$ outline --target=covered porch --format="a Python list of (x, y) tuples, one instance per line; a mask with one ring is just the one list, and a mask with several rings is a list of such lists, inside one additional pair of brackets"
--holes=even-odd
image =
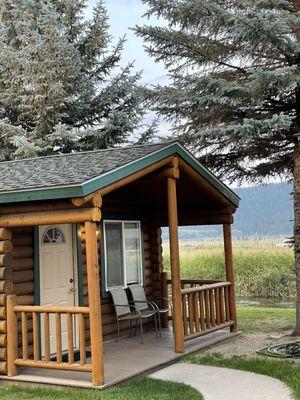
[[(154, 336), (153, 332), (146, 332), (144, 336), (144, 343), (142, 346), (136, 337), (131, 337), (123, 336), (118, 344), (113, 338), (104, 342), (103, 348), (105, 383), (98, 388), (105, 388), (122, 382), (132, 378), (142, 376), (170, 364), (179, 361), (181, 357), (195, 352), (200, 351), (224, 341), (232, 339), (236, 334), (232, 333), (228, 330), (222, 330), (206, 335), (200, 339), (196, 338), (191, 340), (186, 343), (184, 354), (174, 353), (174, 346), (173, 333), (171, 329), (163, 329), (162, 338), (158, 340)], [(88, 388), (97, 388), (97, 386), (93, 386), (90, 373), (84, 372), (62, 371), (48, 369), (19, 367), (18, 375), (13, 377), (7, 377), (3, 376), (2, 379), (12, 382), (21, 382), (25, 384), (38, 384), (54, 386), (62, 386)]]
[[(35, 382), (44, 383), (45, 378), (62, 379), (72, 386), (71, 381), (85, 381), (84, 385), (102, 387), (139, 374), (173, 361), (184, 354), (201, 349), (207, 343), (225, 339), (237, 332), (231, 233), (232, 216), (238, 204), (238, 197), (204, 168), (180, 144), (167, 145), (163, 145), (143, 156), (133, 153), (131, 161), (82, 184), (83, 195), (75, 197), (76, 190), (61, 191), (56, 188), (37, 194), (36, 190), (25, 194), (19, 192), (10, 197), (16, 204), (8, 204), (9, 197), (4, 196), (0, 208), (0, 312), (0, 369), (4, 379), (18, 380), (31, 379)], [(103, 222), (113, 220), (140, 221), (142, 240), (141, 252), (143, 259), (143, 284), (146, 295), (163, 307), (165, 303), (159, 298), (170, 298), (173, 305), (172, 315), (164, 315), (162, 322), (164, 333), (162, 339), (153, 339), (153, 333), (148, 334), (145, 346), (140, 344), (137, 338), (123, 339), (118, 343), (107, 340), (115, 335), (115, 319), (108, 291), (103, 286), (105, 267), (103, 259)], [(78, 304), (72, 306), (41, 304), (40, 297), (36, 293), (37, 283), (36, 274), (39, 264), (29, 251), (27, 245), (40, 245), (40, 237), (35, 235), (36, 227), (47, 226), (53, 227), (66, 224), (77, 226), (77, 253), (80, 257), (78, 273)], [(222, 225), (224, 238), (224, 268), (226, 277), (225, 281), (187, 280), (181, 278), (178, 233), (178, 225), (212, 225)], [(165, 225), (169, 230), (170, 260), (170, 276), (163, 270), (161, 228)], [(136, 366), (127, 366), (131, 372), (123, 376), (122, 371), (114, 376), (118, 363), (134, 362), (136, 357)], [(127, 151), (118, 148), (116, 160)], [(124, 325), (122, 331), (125, 336), (129, 327)], [(91, 152), (87, 157), (87, 164), (90, 168)], [(29, 233), (36, 236), (30, 243)], [(98, 152), (102, 161), (105, 153)], [(140, 367), (146, 361), (147, 368)], [(54, 164), (60, 162), (57, 157)]]

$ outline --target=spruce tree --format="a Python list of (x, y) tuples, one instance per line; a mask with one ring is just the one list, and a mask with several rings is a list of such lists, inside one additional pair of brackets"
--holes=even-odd
[(300, 334), (300, 152), (299, 147), (300, 125), (300, 0), (143, 0), (148, 6), (147, 16), (163, 17), (166, 26), (147, 25), (136, 28), (136, 33), (146, 41), (148, 53), (158, 61), (164, 62), (170, 73), (170, 84), (166, 86), (157, 86), (151, 95), (155, 103), (154, 109), (173, 124), (173, 129), (204, 163), (215, 171), (219, 177), (235, 181), (261, 182), (272, 177), (280, 177), (294, 180), (294, 210), (295, 218), (294, 229), (297, 290), (297, 321), (295, 333)]
[(95, 6), (92, 17), (88, 20), (83, 17), (87, 1), (79, 0), (0, 0), (0, 160), (78, 150), (91, 150), (124, 143), (141, 123), (145, 108), (144, 88), (139, 85), (140, 74), (133, 72), (133, 64), (123, 68), (119, 67), (124, 41), (123, 37), (112, 47), (112, 39), (109, 34), (109, 20), (102, 0)]

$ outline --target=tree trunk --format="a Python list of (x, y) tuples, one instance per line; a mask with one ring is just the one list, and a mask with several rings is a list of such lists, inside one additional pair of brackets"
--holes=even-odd
[[(296, 143), (294, 154), (293, 166), (294, 192), (294, 245), (295, 263), (296, 285), (296, 324), (294, 332), (294, 336), (300, 336), (300, 84), (298, 84), (295, 91), (296, 103), (296, 117), (294, 125), (295, 129)], [(300, 11), (300, 0), (291, 0), (296, 13)], [(298, 26), (294, 28), (296, 37), (298, 42), (300, 42), (300, 27)], [(299, 64), (298, 66), (298, 73), (299, 71)]]
[(297, 295), (296, 302), (296, 324), (294, 332), (294, 335), (300, 336), (300, 148), (296, 143), (296, 148), (294, 154), (294, 168), (293, 172), (294, 182), (294, 245), (295, 263), (296, 285), (296, 291)]

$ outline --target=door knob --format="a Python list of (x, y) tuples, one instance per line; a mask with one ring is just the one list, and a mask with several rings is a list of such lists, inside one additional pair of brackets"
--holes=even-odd
[(72, 278), (70, 278), (69, 282), (72, 283), (74, 282), (74, 279)]

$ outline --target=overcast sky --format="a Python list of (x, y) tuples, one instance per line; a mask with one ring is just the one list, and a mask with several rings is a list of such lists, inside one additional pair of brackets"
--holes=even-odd
[[(162, 64), (154, 62), (152, 58), (148, 56), (143, 47), (143, 42), (141, 38), (137, 38), (130, 28), (134, 27), (136, 24), (141, 25), (145, 24), (150, 21), (145, 17), (142, 17), (146, 10), (145, 6), (141, 0), (105, 0), (106, 7), (110, 18), (111, 31), (111, 35), (116, 39), (123, 36), (125, 33), (127, 40), (123, 53), (122, 63), (125, 64), (135, 60), (135, 68), (138, 70), (143, 70), (143, 81), (149, 83), (155, 84), (164, 82), (166, 79), (166, 72)], [(97, 0), (88, 0), (89, 7), (87, 11), (88, 16), (91, 13), (93, 5), (97, 4)], [(160, 23), (156, 19), (152, 19), (153, 22)]]

